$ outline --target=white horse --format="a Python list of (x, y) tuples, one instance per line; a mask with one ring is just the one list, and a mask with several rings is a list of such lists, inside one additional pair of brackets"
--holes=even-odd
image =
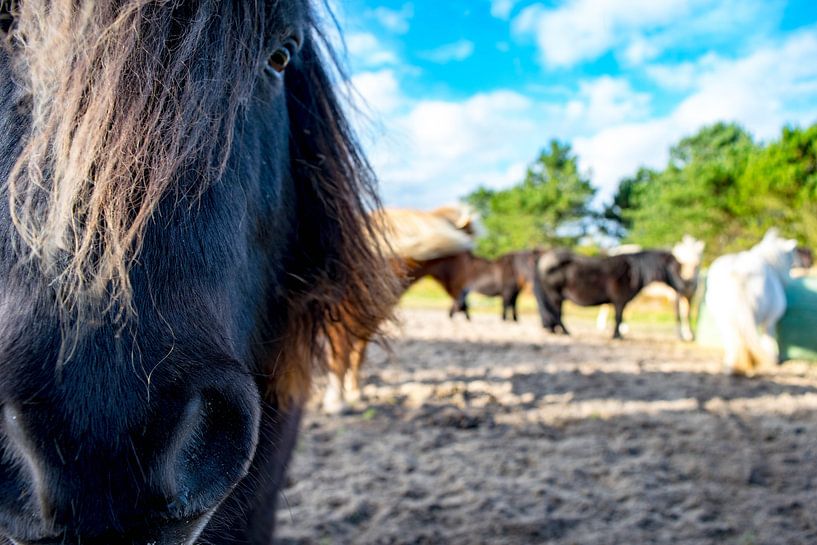
[(789, 280), (797, 241), (781, 238), (775, 229), (768, 232), (760, 243), (748, 251), (723, 256), (714, 261), (708, 273), (705, 301), (719, 331), (724, 348), (724, 372), (749, 376), (756, 374), (759, 368), (776, 364), (779, 358), (779, 350), (775, 337), (776, 324), (786, 311), (785, 285)]
[[(652, 283), (642, 291), (641, 297), (665, 300), (674, 303), (676, 310), (676, 315), (679, 338), (688, 342), (694, 340), (694, 336), (691, 326), (691, 302), (688, 298), (681, 296), (668, 285), (661, 283)], [(706, 244), (689, 235), (685, 235), (681, 241), (672, 248), (673, 255), (681, 265), (681, 277), (688, 282), (697, 281), (703, 254)], [(597, 319), (597, 328), (601, 331), (606, 329), (610, 314), (611, 305), (601, 306)], [(607, 254), (612, 255), (619, 255), (639, 252), (644, 249), (640, 246), (630, 244), (611, 249)], [(622, 324), (622, 328), (626, 329), (626, 325)]]

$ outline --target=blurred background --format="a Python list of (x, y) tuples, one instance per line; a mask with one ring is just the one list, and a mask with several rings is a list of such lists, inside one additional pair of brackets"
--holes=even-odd
[[(359, 106), (353, 116), (380, 181), (385, 204), (405, 214), (402, 225), (415, 228), (424, 212), (452, 203), (470, 204), (486, 228), (472, 244), (428, 260), (397, 252), (414, 283), (402, 299), (385, 348), (372, 343), (365, 358), (356, 351), (351, 372), (328, 383), (341, 386), (364, 360), (362, 377), (331, 412), (328, 394), (308, 413), (278, 518), (282, 545), (326, 544), (811, 545), (817, 543), (817, 282), (811, 251), (817, 247), (817, 2), (810, 0), (446, 0), (334, 1)], [(582, 263), (620, 263), (641, 249), (672, 250), (693, 293), (682, 321), (680, 297), (649, 285), (625, 310), (624, 341), (611, 341), (611, 315), (577, 300), (553, 246), (603, 258), (570, 257), (588, 289), (615, 282), (642, 287), (621, 271), (581, 273)], [(776, 351), (752, 378), (732, 375), (722, 333), (755, 344), (760, 329)], [(531, 278), (539, 279), (564, 307), (569, 337), (543, 330)], [(486, 278), (508, 280), (518, 295), (519, 321), (506, 320), (499, 290), (483, 290)], [(741, 322), (739, 333), (716, 326), (714, 315)], [(751, 312), (780, 305), (787, 309), (770, 321)], [(772, 226), (787, 240), (756, 246)], [(718, 276), (716, 258), (755, 247), (751, 254), (725, 258)], [(744, 290), (750, 277), (769, 281), (758, 290)], [(681, 324), (691, 318), (698, 342), (691, 341)], [(681, 241), (698, 249), (691, 255), (677, 251)], [(455, 313), (467, 299), (471, 319)], [(467, 227), (456, 214), (450, 229)]]
[(466, 198), (484, 213), (490, 235), (480, 243), (480, 253), (494, 256), (505, 251), (545, 244), (611, 245), (608, 235), (647, 245), (670, 245), (678, 240), (678, 232), (687, 232), (707, 242), (708, 258), (754, 243), (770, 225), (784, 225), (785, 233), (812, 247), (816, 245), (817, 145), (817, 3), (807, 0), (665, 0), (580, 0), (541, 2), (507, 0), (385, 1), (350, 0), (333, 6), (346, 39), (348, 62), (365, 116), (359, 116), (360, 129), (381, 182), (386, 205), (427, 209)]

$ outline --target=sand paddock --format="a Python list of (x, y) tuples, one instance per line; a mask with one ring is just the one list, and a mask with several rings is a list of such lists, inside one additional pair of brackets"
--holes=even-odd
[(717, 352), (676, 342), (670, 330), (632, 325), (628, 340), (613, 343), (588, 323), (566, 322), (574, 330), (571, 339), (543, 333), (532, 316), (523, 316), (521, 324), (504, 324), (494, 315), (476, 315), (472, 323), (451, 320), (442, 311), (403, 310), (390, 355), (373, 348), (364, 371), (368, 408), (331, 418), (312, 410), (306, 418), (277, 517), (279, 545), (394, 544), (516, 544), (615, 545), (664, 544), (817, 545), (817, 369), (792, 362), (752, 381), (720, 375)]

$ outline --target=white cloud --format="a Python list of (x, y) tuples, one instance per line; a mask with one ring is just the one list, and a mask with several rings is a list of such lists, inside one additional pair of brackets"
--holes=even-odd
[(474, 43), (465, 39), (455, 42), (446, 44), (431, 50), (419, 53), (419, 56), (433, 62), (443, 64), (455, 61), (463, 61), (473, 54), (475, 47)]
[[(681, 64), (682, 83), (692, 90), (668, 116), (639, 122), (627, 121), (607, 127), (592, 135), (576, 138), (573, 143), (585, 167), (593, 170), (595, 183), (601, 187), (603, 196), (611, 195), (621, 178), (633, 174), (640, 165), (659, 168), (666, 165), (669, 147), (682, 137), (696, 131), (702, 126), (720, 121), (737, 121), (761, 139), (774, 138), (785, 123), (808, 124), (816, 122), (817, 74), (817, 30), (811, 29), (793, 36), (779, 44), (772, 44), (740, 59), (719, 59), (710, 55), (704, 57), (694, 64)], [(671, 73), (674, 67), (666, 66), (652, 73)]]
[(352, 33), (346, 36), (346, 43), (348, 52), (357, 63), (368, 68), (389, 65), (394, 65), (398, 63), (398, 59), (395, 53), (387, 49), (373, 34), (364, 32)]
[(491, 0), (491, 12), (492, 16), (500, 19), (507, 20), (509, 17), (517, 1), (518, 0)]
[(386, 202), (425, 208), (457, 200), (478, 186), (503, 187), (522, 180), (526, 166), (545, 142), (548, 134), (539, 121), (552, 114), (547, 108), (516, 92), (500, 90), (473, 96), (463, 101), (422, 100), (411, 103), (408, 108), (390, 117), (383, 125), (389, 130), (370, 144), (370, 158), (381, 179)]
[(358, 73), (352, 77), (352, 85), (359, 95), (365, 102), (365, 106), (373, 116), (383, 116), (394, 112), (402, 105), (405, 100), (401, 94), (398, 81), (394, 71), (390, 69), (384, 69), (379, 71)]
[[(676, 64), (660, 64), (648, 60), (678, 36), (648, 32), (629, 21), (630, 34), (618, 45), (621, 56), (629, 46), (629, 62), (651, 62), (639, 72), (681, 99), (674, 105), (633, 87), (634, 80), (606, 76), (555, 89), (526, 87), (526, 92), (504, 89), (480, 93), (457, 100), (430, 100), (408, 94), (403, 79), (412, 77), (409, 66), (370, 35), (346, 35), (354, 67), (359, 69), (352, 81), (368, 105), (369, 116), (376, 124), (361, 123), (369, 156), (381, 180), (385, 200), (388, 204), (427, 208), (458, 199), (480, 185), (503, 188), (522, 179), (526, 166), (551, 137), (571, 141), (584, 169), (592, 170), (594, 183), (600, 187), (602, 199), (611, 196), (621, 178), (634, 174), (639, 166), (664, 167), (670, 145), (708, 123), (736, 120), (764, 140), (776, 136), (784, 123), (813, 123), (817, 118), (817, 28), (806, 28), (784, 39), (754, 44), (754, 51), (733, 59), (708, 53), (695, 60)], [(632, 20), (661, 20), (665, 3), (653, 7), (650, 16), (638, 12), (651, 10), (645, 0), (632, 0)], [(599, 11), (604, 13), (624, 1), (598, 0)], [(573, 36), (568, 45), (581, 49), (589, 47)], [(721, 16), (712, 9), (708, 11), (710, 24)], [(572, 0), (562, 7), (583, 4), (588, 0)], [(690, 5), (700, 6), (705, 0), (690, 0)], [(653, 108), (666, 112), (656, 117)], [(528, 16), (523, 12), (515, 23)], [(737, 19), (746, 18), (736, 11)]]
[(703, 71), (710, 68), (720, 60), (717, 55), (713, 53), (709, 53), (700, 58), (695, 61), (689, 61), (671, 65), (665, 65), (657, 64), (646, 66), (645, 71), (649, 78), (666, 90), (677, 92), (685, 92), (694, 88), (697, 76)]
[(593, 80), (580, 82), (578, 97), (567, 102), (566, 109), (568, 120), (574, 124), (574, 129), (596, 130), (603, 127), (626, 120), (642, 119), (648, 116), (650, 104), (650, 94), (635, 92), (626, 79), (603, 76)]
[(390, 9), (383, 7), (379, 7), (369, 12), (370, 16), (375, 18), (385, 29), (398, 34), (403, 34), (407, 33), (410, 27), (409, 22), (414, 16), (414, 7), (412, 3), (405, 3), (399, 11)]
[(549, 67), (571, 67), (581, 62), (595, 59), (610, 51), (614, 51), (620, 60), (631, 65), (638, 65), (655, 58), (670, 47), (706, 43), (720, 43), (745, 34), (748, 27), (756, 35), (771, 27), (782, 12), (784, 4), (781, 0), (682, 0), (570, 0), (550, 9), (538, 3), (523, 10), (514, 20), (513, 27), (516, 35), (532, 37), (537, 43), (543, 64)]

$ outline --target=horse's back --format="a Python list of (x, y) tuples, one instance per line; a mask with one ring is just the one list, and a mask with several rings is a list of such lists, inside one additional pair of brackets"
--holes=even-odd
[(467, 232), (459, 228), (448, 219), (434, 214), (420, 211), (401, 209), (386, 209), (375, 212), (372, 216), (374, 221), (381, 229), (384, 239), (378, 242), (388, 247), (398, 258), (426, 261), (473, 249), (474, 245), (474, 237)]

